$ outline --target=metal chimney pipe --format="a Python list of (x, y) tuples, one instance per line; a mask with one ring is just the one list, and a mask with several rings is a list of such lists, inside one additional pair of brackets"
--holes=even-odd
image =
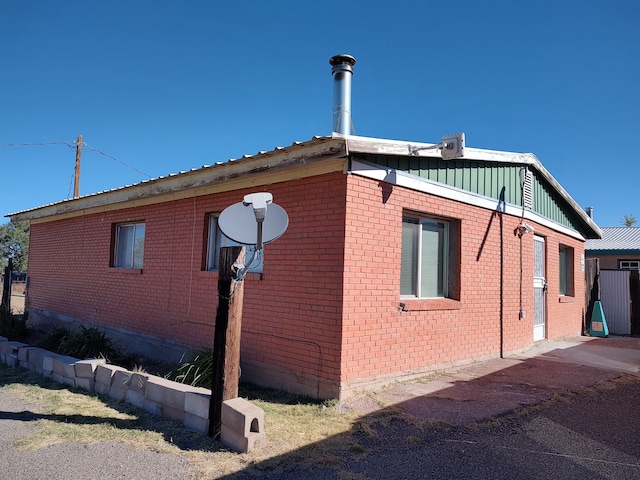
[(586, 207), (585, 211), (589, 218), (593, 219), (593, 211), (594, 211), (593, 207)]
[(357, 62), (353, 56), (346, 54), (332, 56), (329, 62), (332, 67), (332, 74), (334, 77), (334, 91), (332, 113), (333, 120), (332, 131), (344, 135), (349, 135), (351, 132), (351, 83), (353, 72), (353, 65)]

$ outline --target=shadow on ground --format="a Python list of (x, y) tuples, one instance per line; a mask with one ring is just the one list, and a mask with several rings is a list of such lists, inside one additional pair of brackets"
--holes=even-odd
[(418, 381), (397, 385), (342, 405), (345, 409), (355, 409), (362, 414), (349, 432), (266, 461), (253, 464), (242, 472), (222, 477), (228, 479), (335, 479), (486, 478), (499, 479), (598, 478), (637, 479), (640, 475), (640, 339), (579, 339), (569, 342), (549, 343), (522, 356), (479, 363)]
[[(246, 469), (233, 474), (210, 477), (233, 480), (256, 479), (329, 479), (344, 480), (433, 478), (499, 479), (598, 478), (634, 479), (640, 478), (640, 339), (578, 339), (568, 342), (549, 342), (520, 356), (472, 364), (415, 381), (399, 384), (343, 403), (338, 408), (356, 414), (357, 419), (349, 431), (288, 453), (261, 461), (251, 460), (260, 456), (246, 456)], [(137, 420), (74, 415), (50, 415), (31, 412), (0, 412), (0, 419), (30, 421), (42, 419), (90, 425), (107, 422), (123, 429), (156, 429), (170, 442), (185, 451), (224, 452), (220, 444), (203, 435), (184, 429), (180, 424), (149, 415), (133, 407), (103, 399), (112, 409), (135, 416)], [(59, 390), (63, 386), (25, 371), (21, 381)], [(0, 367), (0, 386), (7, 383)]]

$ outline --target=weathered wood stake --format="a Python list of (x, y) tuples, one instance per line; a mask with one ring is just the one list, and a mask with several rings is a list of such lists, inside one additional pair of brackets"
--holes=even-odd
[(8, 262), (8, 266), (4, 270), (4, 280), (2, 294), (2, 299), (0, 304), (4, 306), (7, 312), (11, 315), (11, 284), (13, 268), (13, 259), (9, 257)]
[(235, 281), (236, 273), (233, 265), (244, 265), (245, 255), (245, 247), (222, 247), (220, 251), (218, 289), (218, 306), (215, 325), (213, 352), (213, 369), (212, 390), (209, 411), (209, 425), (208, 436), (215, 438), (219, 436), (221, 428), (221, 422), (222, 402), (238, 397), (241, 326), (244, 284), (243, 280)]

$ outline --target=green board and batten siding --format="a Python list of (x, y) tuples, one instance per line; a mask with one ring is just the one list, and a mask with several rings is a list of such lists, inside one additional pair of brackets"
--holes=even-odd
[[(388, 168), (393, 169), (483, 196), (498, 200), (504, 186), (505, 203), (522, 206), (522, 190), (520, 186), (520, 170), (523, 165), (498, 162), (467, 160), (444, 160), (432, 157), (377, 155), (362, 156), (363, 160)], [(557, 194), (550, 184), (535, 171), (530, 169), (532, 180), (533, 205), (530, 210), (557, 223), (577, 231), (582, 223), (575, 215), (571, 216), (572, 209), (568, 206), (563, 198)]]

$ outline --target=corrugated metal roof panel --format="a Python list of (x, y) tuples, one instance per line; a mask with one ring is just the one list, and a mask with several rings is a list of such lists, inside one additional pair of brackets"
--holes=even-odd
[(600, 251), (607, 250), (611, 251), (624, 250), (636, 250), (640, 251), (640, 227), (602, 227), (602, 239), (587, 240), (585, 247), (586, 252), (596, 250)]

